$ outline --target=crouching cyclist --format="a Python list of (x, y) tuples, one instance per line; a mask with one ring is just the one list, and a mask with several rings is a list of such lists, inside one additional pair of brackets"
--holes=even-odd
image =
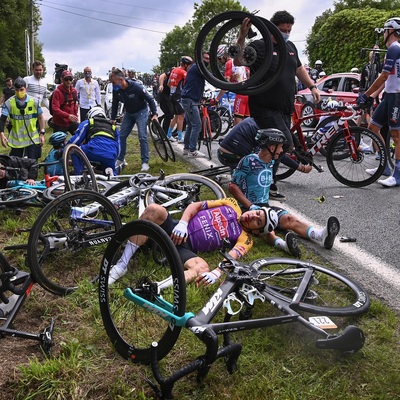
[[(87, 120), (81, 122), (75, 134), (69, 140), (67, 144), (73, 143), (79, 145), (90, 161), (98, 162), (100, 163), (104, 174), (109, 174), (110, 168), (113, 172), (113, 176), (118, 174), (115, 168), (116, 161), (120, 150), (120, 134), (117, 128), (106, 116), (105, 112), (99, 105), (90, 109), (87, 115)], [(82, 169), (81, 161), (76, 158), (73, 160), (75, 173)]]
[(53, 146), (46, 157), (44, 162), (52, 163), (58, 160), (58, 163), (47, 166), (47, 171), (51, 177), (52, 176), (59, 175), (57, 176), (63, 175), (62, 154), (65, 146), (67, 134), (61, 131), (53, 133), (49, 138), (49, 143)]

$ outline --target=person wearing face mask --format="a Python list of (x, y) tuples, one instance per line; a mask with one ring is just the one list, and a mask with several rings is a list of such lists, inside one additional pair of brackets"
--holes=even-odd
[(75, 86), (79, 98), (80, 114), (80, 120), (81, 122), (87, 119), (87, 114), (89, 110), (93, 107), (101, 105), (101, 99), (100, 88), (98, 82), (92, 78), (92, 72), (90, 67), (85, 67), (84, 72), (84, 78), (78, 80)]
[[(44, 143), (45, 123), (43, 112), (38, 100), (28, 95), (26, 91), (27, 84), (23, 78), (19, 77), (14, 81), (15, 95), (8, 99), (3, 105), (0, 118), (0, 133), (1, 143), (4, 148), (10, 147), (10, 156), (26, 157), (37, 160), (41, 157), (42, 147)], [(11, 126), (10, 133), (6, 136), (4, 133), (4, 126), (8, 118)], [(39, 130), (36, 128), (39, 124)]]
[[(301, 62), (298, 56), (298, 52), (294, 44), (289, 40), (291, 31), (294, 23), (294, 17), (286, 11), (277, 11), (272, 17), (270, 21), (279, 29), (286, 43), (286, 58), (283, 68), (276, 81), (273, 85), (260, 93), (255, 95), (249, 95), (249, 102), (250, 114), (254, 119), (260, 129), (275, 128), (283, 132), (286, 138), (283, 154), (293, 147), (293, 140), (290, 132), (291, 116), (294, 109), (294, 102), (296, 90), (296, 77), (308, 88), (311, 90), (315, 103), (320, 102), (320, 96), (314, 82)], [(250, 74), (254, 73), (255, 69), (264, 57), (265, 47), (264, 40), (260, 39), (252, 42), (249, 47), (254, 47), (257, 53), (257, 61), (250, 66)], [(251, 22), (249, 18), (245, 18), (242, 22), (238, 37), (237, 43), (242, 50), (245, 46), (245, 40), (251, 27)], [(285, 200), (285, 196), (277, 191), (275, 175), (280, 161), (280, 157), (274, 165), (274, 181), (271, 185), (270, 190), (270, 198), (276, 200)], [(266, 78), (275, 69), (279, 58), (279, 48), (273, 36), (272, 35), (273, 49), (270, 69), (266, 73)], [(242, 65), (242, 53), (235, 58), (235, 65)]]

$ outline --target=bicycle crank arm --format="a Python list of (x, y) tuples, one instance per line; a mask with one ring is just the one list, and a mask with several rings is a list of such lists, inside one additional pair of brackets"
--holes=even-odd
[(317, 165), (313, 163), (312, 166), (313, 164), (313, 168), (315, 168), (319, 173), (324, 172), (324, 170), (322, 166), (321, 165)]

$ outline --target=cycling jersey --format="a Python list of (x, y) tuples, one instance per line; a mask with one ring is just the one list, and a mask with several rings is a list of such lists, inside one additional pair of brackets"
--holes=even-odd
[(231, 245), (233, 250), (237, 253), (239, 257), (243, 256), (251, 249), (253, 242), (251, 235), (243, 230), (239, 222), (239, 219), (242, 213), (240, 208), (236, 200), (232, 198), (227, 198), (216, 200), (203, 202), (202, 209), (189, 221), (188, 228), (188, 233), (192, 247), (195, 252), (201, 251), (202, 252), (210, 251), (223, 248), (224, 239), (227, 239)]
[(385, 83), (385, 93), (396, 93), (400, 91), (400, 43), (395, 40), (389, 47), (386, 55), (382, 72), (386, 72), (389, 73), (389, 76)]
[(175, 67), (171, 72), (168, 81), (168, 85), (170, 89), (170, 95), (173, 96), (180, 96), (184, 82), (186, 78), (187, 73), (184, 69), (180, 67)]
[(225, 70), (224, 74), (225, 78), (227, 78), (229, 82), (234, 83), (241, 82), (248, 79), (249, 72), (249, 68), (244, 66), (235, 66), (233, 60), (234, 59), (229, 59), (225, 64)]
[(237, 185), (251, 203), (258, 204), (268, 204), (270, 187), (273, 181), (273, 169), (274, 161), (267, 163), (260, 159), (257, 154), (251, 154), (242, 158), (237, 167), (233, 172), (232, 177), (232, 182)]

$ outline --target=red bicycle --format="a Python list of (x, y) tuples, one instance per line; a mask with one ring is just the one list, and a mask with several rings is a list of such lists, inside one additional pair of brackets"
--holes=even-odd
[[(326, 156), (326, 163), (333, 176), (340, 182), (351, 187), (361, 187), (369, 185), (377, 180), (382, 174), (385, 168), (388, 155), (383, 141), (372, 131), (366, 128), (357, 126), (353, 120), (359, 110), (352, 106), (343, 106), (334, 111), (328, 111), (317, 115), (311, 114), (300, 118), (295, 112), (292, 116), (292, 126), (291, 130), (294, 143), (293, 149), (284, 156), (289, 157), (300, 163), (312, 165), (319, 172), (323, 172), (323, 168), (314, 163), (314, 156), (319, 152)], [(315, 130), (311, 131), (311, 135), (304, 135), (302, 127), (303, 121), (316, 117), (321, 119)], [(282, 180), (292, 175), (296, 170), (285, 165), (283, 159), (278, 168), (277, 179)]]

